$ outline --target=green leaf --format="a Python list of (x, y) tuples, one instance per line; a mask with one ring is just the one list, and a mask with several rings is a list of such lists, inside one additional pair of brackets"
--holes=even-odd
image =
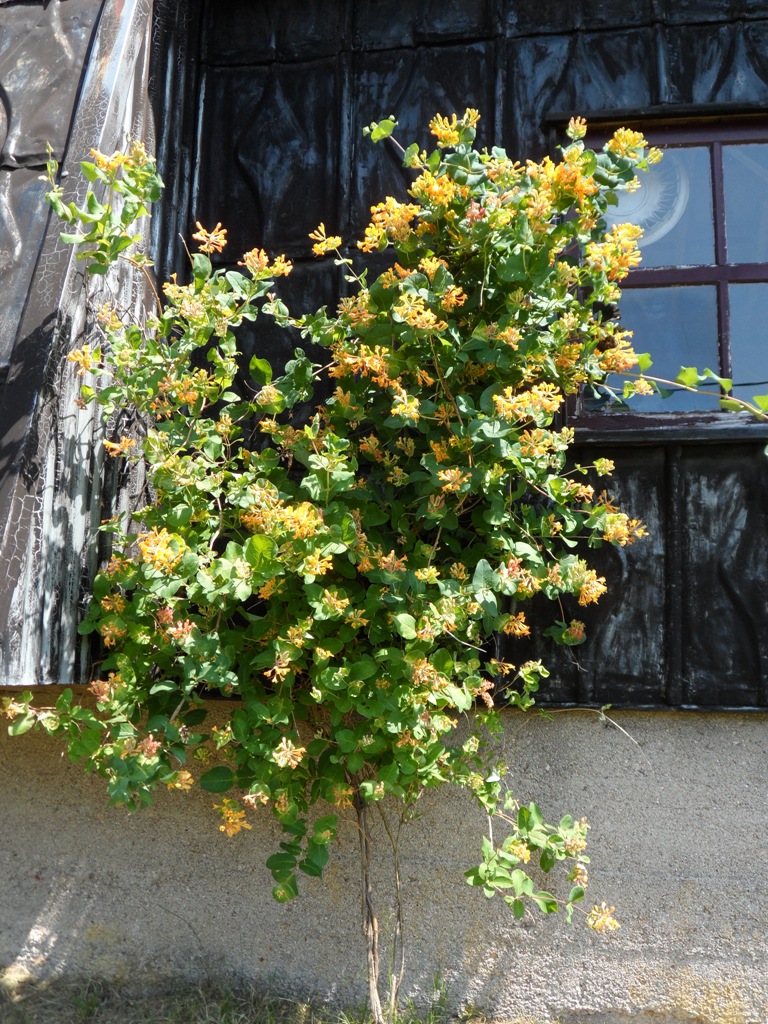
[(288, 853), (275, 853), (266, 860), (265, 865), (271, 872), (280, 874), (293, 871), (297, 863), (297, 858), (294, 854)]
[(732, 379), (722, 377), (716, 374), (710, 368), (705, 368), (702, 377), (702, 382), (705, 380), (716, 382), (721, 386), (724, 391), (730, 391), (732, 387), (733, 383)]
[(235, 783), (235, 776), (231, 769), (223, 764), (215, 767), (204, 773), (200, 780), (200, 785), (203, 790), (213, 793), (221, 793), (230, 789)]
[(408, 146), (403, 155), (403, 167), (410, 168), (413, 164), (414, 159), (418, 157), (420, 150), (418, 143), (415, 142)]
[(210, 278), (212, 271), (212, 267), (210, 259), (203, 253), (195, 253), (192, 257), (192, 266), (195, 283), (198, 287)]
[(8, 733), (12, 736), (19, 736), (29, 731), (35, 724), (35, 715), (29, 711), (25, 711), (14, 718), (8, 727)]
[(645, 373), (653, 364), (652, 360), (649, 353), (637, 353), (637, 361), (638, 367), (641, 373)]
[(312, 843), (319, 845), (324, 845), (332, 841), (335, 836), (338, 825), (338, 814), (330, 814), (319, 817), (313, 824), (313, 832)]
[(280, 903), (284, 903), (289, 901), (298, 895), (298, 887), (295, 876), (292, 874), (280, 881), (278, 885), (273, 888), (272, 893), (275, 900)]
[(416, 631), (416, 623), (414, 617), (407, 613), (398, 613), (392, 617), (395, 626), (399, 634), (405, 639), (415, 639), (417, 634)]
[(149, 692), (153, 695), (159, 693), (168, 693), (177, 691), (178, 688), (176, 683), (165, 680), (154, 683)]
[(312, 877), (321, 877), (324, 867), (329, 860), (330, 854), (327, 845), (311, 843), (307, 855), (299, 864), (300, 869)]
[(253, 356), (250, 361), (249, 368), (251, 375), (256, 383), (260, 385), (270, 384), (272, 377), (272, 367), (268, 360)]
[(273, 539), (262, 534), (255, 534), (248, 538), (243, 547), (243, 555), (248, 563), (252, 566), (255, 571), (269, 575), (279, 567), (275, 559), (276, 544)]
[(372, 122), (368, 127), (363, 129), (363, 134), (370, 137), (372, 142), (376, 143), (390, 137), (398, 123), (393, 114), (379, 122)]
[(476, 594), (483, 591), (494, 591), (499, 585), (499, 577), (486, 559), (480, 559), (476, 566), (472, 581), (472, 588)]
[(558, 911), (558, 903), (552, 894), (544, 891), (540, 891), (535, 893), (531, 894), (531, 899), (539, 908), (543, 913), (553, 913)]

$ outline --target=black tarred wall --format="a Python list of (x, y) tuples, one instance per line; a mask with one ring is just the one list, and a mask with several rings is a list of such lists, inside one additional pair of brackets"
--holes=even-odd
[[(408, 181), (393, 150), (364, 140), (361, 128), (372, 120), (395, 113), (401, 141), (424, 140), (430, 117), (474, 106), (482, 112), (479, 145), (503, 145), (515, 158), (539, 157), (552, 149), (558, 126), (572, 113), (592, 118), (643, 118), (650, 138), (656, 119), (758, 113), (768, 105), (768, 2), (761, 0), (616, 0), (325, 0), (156, 0), (154, 89), (162, 165), (172, 193), (157, 234), (162, 269), (171, 270), (180, 257), (175, 234), (193, 230), (194, 221), (228, 226), (232, 255), (258, 245), (294, 258), (296, 270), (282, 292), (293, 308), (303, 310), (334, 303), (343, 285), (329, 265), (312, 263), (307, 235), (320, 221), (350, 242), (362, 235), (370, 205), (390, 193), (403, 196)], [(726, 419), (716, 431), (687, 426), (582, 437), (584, 461), (598, 453), (612, 457), (620, 468), (610, 486), (628, 510), (648, 521), (650, 537), (628, 549), (611, 549), (597, 554), (611, 591), (588, 617), (591, 641), (572, 652), (539, 651), (554, 670), (544, 697), (554, 703), (588, 702), (621, 706), (768, 707), (768, 464), (759, 432)], [(279, 362), (294, 343), (259, 323), (242, 344)]]

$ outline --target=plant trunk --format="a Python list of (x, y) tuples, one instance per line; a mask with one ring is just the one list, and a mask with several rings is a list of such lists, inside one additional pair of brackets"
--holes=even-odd
[(380, 965), (378, 940), (379, 936), (378, 919), (374, 907), (370, 874), (371, 840), (368, 825), (368, 809), (365, 801), (360, 794), (356, 792), (353, 800), (358, 822), (361, 864), (361, 900), (362, 922), (367, 951), (368, 984), (370, 1008), (374, 1024), (386, 1024), (379, 990)]

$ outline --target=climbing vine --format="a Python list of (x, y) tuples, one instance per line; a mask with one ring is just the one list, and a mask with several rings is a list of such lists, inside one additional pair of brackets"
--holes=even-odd
[[(226, 229), (197, 227), (187, 280), (165, 282), (158, 306), (140, 318), (108, 305), (96, 310), (99, 338), (68, 354), (82, 380), (80, 401), (98, 403), (108, 424), (135, 424), (103, 441), (109, 456), (145, 465), (149, 488), (145, 506), (102, 525), (114, 543), (111, 558), (98, 573), (82, 631), (102, 644), (89, 703), (66, 690), (51, 708), (30, 692), (3, 704), (13, 734), (38, 726), (66, 742), (71, 758), (106, 777), (111, 801), (133, 808), (149, 803), (156, 787), (209, 791), (221, 831), (232, 837), (269, 812), (282, 824), (283, 842), (267, 862), (278, 901), (297, 895), (299, 872), (321, 876), (342, 814), (355, 814), (360, 827), (372, 1008), (381, 1020), (375, 914), (366, 870), (371, 814), (380, 812), (396, 855), (398, 829), (424, 790), (450, 783), (467, 789), (495, 824), (466, 879), (490, 897), (498, 892), (518, 918), (531, 906), (573, 915), (587, 888), (586, 821), (567, 816), (554, 826), (505, 784), (506, 766), (494, 755), (500, 705), (529, 709), (547, 668), (516, 655), (516, 645), (551, 608), (544, 634), (567, 646), (586, 641), (580, 610), (601, 598), (608, 584), (588, 563), (591, 547), (633, 544), (645, 527), (617, 507), (606, 485), (612, 463), (572, 464), (573, 431), (558, 419), (568, 396), (637, 366), (630, 335), (614, 318), (622, 280), (638, 260), (639, 228), (624, 223), (606, 230), (605, 209), (657, 155), (636, 132), (619, 129), (600, 153), (584, 146), (585, 122), (574, 118), (560, 161), (517, 163), (500, 149), (475, 150), (476, 110), (431, 121), (432, 152), (414, 144), (400, 151), (412, 178), (408, 195), (376, 203), (356, 256), (322, 224), (310, 234), (314, 256), (336, 260), (350, 287), (336, 310), (296, 315), (275, 295), (275, 281), (291, 273), (291, 261), (255, 248), (241, 256), (237, 269), (214, 269), (210, 257), (226, 246)], [(65, 204), (50, 163), (50, 202), (92, 273), (104, 273), (125, 259), (150, 275), (136, 226), (162, 188), (153, 159), (136, 143), (126, 153), (94, 154), (81, 168), (91, 185), (84, 205)], [(326, 355), (319, 366), (299, 346), (280, 374), (255, 355), (242, 388), (237, 327), (264, 315)], [(586, 923), (600, 932), (618, 925), (603, 903), (585, 911)], [(224, 720), (209, 728), (207, 696), (225, 695)], [(374, 143), (391, 137), (397, 124), (389, 118), (367, 129)], [(373, 277), (370, 256), (387, 253), (388, 269)], [(627, 391), (654, 387), (640, 374)]]

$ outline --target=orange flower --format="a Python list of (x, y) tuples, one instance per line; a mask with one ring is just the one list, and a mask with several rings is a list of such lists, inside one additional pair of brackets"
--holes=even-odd
[(223, 228), (220, 222), (217, 222), (216, 227), (211, 231), (207, 231), (198, 220), (196, 223), (197, 231), (192, 236), (193, 239), (201, 243), (199, 247), (202, 252), (206, 253), (221, 252), (225, 246), (227, 241), (226, 237), (227, 229)]
[(119, 443), (114, 442), (104, 439), (103, 444), (109, 456), (114, 457), (126, 454), (130, 449), (136, 445), (136, 441), (123, 435)]

